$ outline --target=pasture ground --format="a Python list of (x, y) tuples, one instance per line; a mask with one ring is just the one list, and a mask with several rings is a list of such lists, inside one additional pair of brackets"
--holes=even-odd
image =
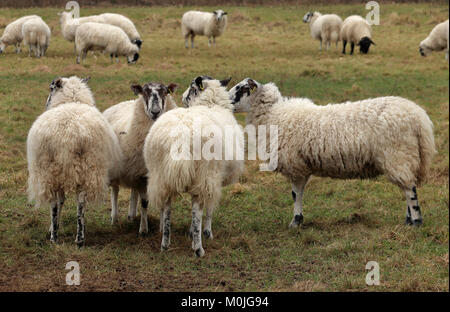
[[(368, 55), (343, 56), (333, 48), (328, 52), (318, 51), (318, 43), (310, 38), (309, 27), (300, 20), (311, 6), (225, 7), (229, 14), (228, 32), (217, 40), (217, 48), (208, 49), (205, 37), (196, 37), (196, 50), (186, 50), (180, 32), (180, 16), (191, 7), (105, 8), (80, 8), (82, 16), (108, 11), (125, 14), (135, 22), (144, 40), (141, 58), (135, 66), (128, 66), (122, 57), (120, 64), (111, 64), (108, 55), (89, 55), (83, 66), (75, 65), (73, 45), (62, 38), (57, 14), (62, 8), (0, 10), (0, 32), (12, 19), (29, 14), (40, 14), (52, 28), (51, 44), (47, 56), (41, 59), (28, 58), (25, 47), (21, 55), (15, 55), (11, 46), (0, 57), (0, 291), (258, 291), (449, 291), (449, 67), (442, 52), (422, 59), (417, 46), (437, 23), (448, 18), (448, 5), (406, 4), (381, 4), (381, 26), (374, 26), (374, 45)], [(187, 232), (190, 224), (190, 199), (184, 196), (176, 202), (173, 214), (171, 248), (165, 253), (160, 252), (161, 235), (158, 230), (158, 212), (150, 208), (150, 232), (148, 237), (137, 237), (139, 221), (126, 221), (129, 191), (123, 189), (120, 194), (120, 220), (117, 226), (110, 226), (110, 202), (90, 207), (87, 213), (87, 245), (80, 250), (75, 246), (76, 212), (73, 197), (68, 200), (63, 211), (59, 245), (50, 245), (47, 231), (50, 221), (48, 208), (33, 209), (26, 199), (27, 168), (25, 142), (30, 125), (44, 110), (49, 84), (57, 75), (92, 76), (89, 83), (101, 110), (134, 97), (129, 87), (132, 83), (149, 81), (176, 82), (180, 84), (176, 97), (180, 106), (181, 94), (196, 75), (205, 74), (220, 78), (232, 76), (234, 84), (248, 76), (263, 82), (275, 81), (283, 95), (308, 97), (320, 104), (388, 95), (403, 96), (416, 102), (426, 110), (434, 123), (437, 153), (427, 183), (417, 190), (425, 224), (418, 228), (403, 226), (406, 202), (403, 193), (382, 177), (371, 181), (312, 178), (307, 186), (304, 201), (305, 223), (300, 229), (288, 230), (292, 216), (291, 186), (282, 175), (259, 172), (256, 161), (247, 161), (246, 172), (238, 184), (225, 188), (213, 222), (214, 241), (204, 240), (206, 256), (201, 259), (194, 258)], [(343, 17), (367, 13), (363, 5), (315, 6), (321, 13), (334, 12)], [(74, 260), (80, 262), (81, 286), (65, 286), (65, 263)], [(381, 286), (365, 285), (365, 264), (372, 260), (380, 264)], [(214, 7), (197, 7), (211, 12)], [(239, 121), (244, 123), (245, 116), (239, 115)]]

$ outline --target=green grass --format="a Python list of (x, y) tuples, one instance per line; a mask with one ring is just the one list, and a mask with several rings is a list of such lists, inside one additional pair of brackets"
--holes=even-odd
[[(229, 7), (229, 29), (217, 42), (217, 49), (209, 49), (205, 37), (196, 37), (196, 50), (185, 50), (180, 31), (180, 17), (188, 8), (173, 7), (125, 8), (81, 8), (81, 16), (110, 11), (125, 14), (134, 20), (143, 37), (144, 43), (141, 58), (135, 66), (128, 66), (122, 57), (120, 64), (111, 64), (108, 55), (89, 55), (83, 67), (75, 64), (73, 45), (62, 38), (56, 13), (61, 9), (2, 9), (0, 13), (0, 29), (16, 17), (34, 13), (41, 15), (53, 30), (47, 57), (40, 59), (28, 58), (25, 52), (17, 56), (10, 46), (0, 57), (0, 290), (39, 290), (62, 291), (68, 290), (195, 291), (254, 291), (258, 290), (317, 291), (449, 291), (449, 250), (449, 114), (449, 67), (441, 51), (423, 59), (418, 52), (418, 44), (438, 22), (448, 18), (448, 5), (406, 4), (382, 4), (381, 9), (381, 26), (375, 26), (373, 39), (376, 43), (368, 55), (341, 56), (340, 51), (318, 52), (318, 43), (310, 38), (308, 26), (300, 21), (309, 7)], [(263, 82), (275, 81), (284, 95), (308, 97), (320, 104), (387, 95), (399, 95), (413, 100), (426, 110), (434, 124), (437, 153), (434, 159), (429, 179), (418, 191), (425, 224), (420, 228), (404, 227), (405, 201), (402, 192), (382, 177), (372, 181), (311, 178), (304, 197), (305, 224), (299, 230), (289, 230), (288, 225), (292, 217), (292, 202), (289, 183), (281, 175), (258, 171), (257, 162), (249, 161), (239, 184), (225, 188), (213, 222), (214, 240), (204, 242), (206, 256), (200, 260), (194, 257), (187, 234), (190, 222), (190, 200), (185, 196), (176, 202), (173, 214), (173, 234), (169, 251), (160, 254), (161, 235), (158, 230), (158, 212), (150, 209), (150, 232), (147, 238), (138, 237), (138, 221), (129, 223), (126, 219), (128, 191), (120, 191), (120, 224), (111, 227), (109, 220), (110, 203), (89, 207), (87, 214), (87, 245), (80, 250), (75, 246), (76, 212), (73, 197), (68, 201), (63, 212), (59, 245), (50, 245), (47, 232), (50, 220), (48, 208), (33, 209), (26, 199), (27, 166), (25, 144), (27, 133), (32, 123), (44, 110), (49, 84), (58, 75), (92, 76), (89, 83), (101, 110), (134, 97), (130, 87), (131, 83), (149, 81), (176, 82), (181, 85), (176, 97), (179, 105), (182, 93), (196, 75), (207, 74), (219, 78), (233, 76), (233, 84), (248, 76)], [(72, 260), (79, 261), (82, 275), (81, 285), (75, 288), (65, 285), (65, 263)], [(336, 13), (343, 17), (353, 14), (366, 15), (363, 5), (314, 7), (318, 11)], [(381, 286), (365, 285), (365, 264), (372, 260), (380, 264)], [(238, 120), (244, 123), (244, 116), (238, 115)]]

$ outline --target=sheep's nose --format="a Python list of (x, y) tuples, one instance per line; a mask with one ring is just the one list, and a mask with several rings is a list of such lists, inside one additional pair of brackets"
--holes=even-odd
[(160, 113), (159, 109), (158, 111), (153, 111), (152, 109), (151, 113), (152, 115), (152, 119), (155, 120), (156, 120)]

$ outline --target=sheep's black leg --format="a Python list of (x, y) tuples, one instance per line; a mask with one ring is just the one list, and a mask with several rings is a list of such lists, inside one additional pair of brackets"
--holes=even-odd
[(309, 178), (310, 177), (303, 177), (292, 183), (292, 194), (294, 202), (293, 217), (293, 218), (289, 226), (290, 227), (298, 227), (302, 222), (303, 224), (302, 203), (302, 199), (304, 188)]
[(162, 213), (164, 215), (162, 216), (163, 222), (163, 231), (161, 247), (161, 251), (167, 250), (170, 244), (171, 224), (170, 215), (171, 217), (171, 207), (170, 203), (166, 203), (164, 206)]
[(202, 233), (202, 216), (203, 210), (198, 201), (198, 198), (194, 197), (192, 199), (192, 218), (193, 236), (192, 247), (197, 257), (201, 257), (204, 256), (204, 250), (202, 246), (201, 231)]
[(84, 245), (85, 241), (85, 214), (86, 198), (86, 194), (85, 192), (81, 192), (77, 194), (78, 203), (77, 210), (77, 234), (75, 242), (77, 243), (78, 247), (82, 247)]
[(417, 191), (415, 186), (409, 190), (405, 190), (405, 192), (407, 203), (407, 208), (406, 219), (405, 223), (408, 225), (412, 225), (419, 226), (422, 224), (423, 220), (421, 214), (420, 207), (418, 203)]
[(345, 54), (346, 47), (347, 43), (347, 41), (343, 40), (343, 49), (342, 54)]
[(146, 188), (139, 190), (139, 195), (141, 199), (141, 203), (140, 210), (141, 216), (139, 234), (143, 236), (145, 236), (148, 232), (148, 222), (147, 218), (148, 208), (148, 201), (147, 197)]
[(355, 44), (352, 42), (351, 44), (351, 48), (350, 55), (352, 55), (354, 51)]
[(51, 202), (50, 209), (51, 217), (50, 236), (50, 241), (54, 243), (58, 242), (57, 241), (58, 223), (58, 207), (57, 200), (55, 200)]

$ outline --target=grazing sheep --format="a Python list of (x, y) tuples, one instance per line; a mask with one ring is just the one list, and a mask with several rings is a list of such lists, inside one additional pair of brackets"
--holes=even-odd
[(80, 57), (83, 61), (89, 50), (99, 50), (104, 51), (111, 55), (111, 62), (114, 55), (118, 61), (118, 56), (126, 56), (128, 63), (136, 63), (139, 57), (138, 50), (139, 52), (139, 47), (131, 42), (125, 32), (120, 28), (112, 25), (99, 23), (87, 22), (77, 27), (75, 38), (75, 44), (77, 57), (76, 61), (79, 65)]
[(310, 29), (311, 35), (313, 39), (319, 40), (320, 44), (319, 49), (322, 50), (322, 42), (324, 42), (327, 50), (329, 49), (331, 42), (335, 42), (337, 48), (338, 43), (340, 39), (340, 34), (342, 23), (342, 19), (338, 15), (334, 14), (329, 14), (323, 15), (319, 12), (307, 12), (303, 18), (303, 22), (310, 23)]
[(369, 50), (371, 44), (375, 45), (371, 38), (372, 36), (372, 30), (370, 24), (363, 18), (360, 16), (354, 15), (346, 18), (343, 23), (341, 30), (341, 38), (343, 42), (343, 55), (345, 52), (347, 42), (350, 42), (351, 46), (350, 54), (353, 54), (355, 44), (360, 47), (360, 53), (367, 54)]
[(357, 178), (372, 178), (384, 174), (389, 181), (397, 185), (405, 192), (407, 203), (406, 224), (421, 225), (422, 219), (417, 198), (416, 187), (423, 182), (429, 170), (432, 157), (435, 151), (432, 123), (424, 110), (414, 103), (404, 98), (390, 96), (323, 106), (314, 105), (310, 100), (291, 98), (283, 98), (275, 84), (271, 83), (263, 85), (247, 77), (229, 91), (236, 112), (248, 111), (247, 123), (255, 125), (278, 125), (278, 165), (276, 169), (288, 178), (292, 184), (292, 195), (294, 199), (294, 216), (290, 226), (294, 227), (303, 222), (302, 205), (302, 197), (304, 188), (311, 175), (344, 179)]
[(111, 13), (106, 13), (98, 15), (86, 16), (87, 17), (74, 18), (71, 12), (61, 12), (57, 14), (60, 16), (60, 23), (62, 31), (63, 37), (67, 40), (71, 42), (75, 41), (75, 35), (77, 27), (82, 24), (89, 22), (101, 23), (108, 24), (122, 28), (132, 42), (140, 48), (142, 44), (140, 36), (131, 20), (124, 16), (119, 14)]
[(419, 51), (421, 55), (425, 57), (433, 51), (441, 51), (446, 49), (445, 59), (448, 60), (449, 46), (449, 20), (447, 19), (446, 21), (441, 23), (434, 27), (429, 36), (420, 43)]
[(7, 25), (4, 30), (3, 34), (0, 38), (0, 53), (2, 53), (8, 45), (14, 45), (16, 49), (16, 53), (21, 53), (21, 43), (23, 39), (22, 31), (22, 27), (24, 23), (30, 19), (42, 19), (36, 15), (31, 15), (29, 16), (25, 16), (18, 19)]
[[(200, 257), (204, 255), (201, 238), (202, 230), (202, 219), (203, 207), (207, 210), (204, 234), (206, 238), (213, 238), (211, 226), (213, 212), (220, 199), (222, 186), (233, 183), (237, 181), (243, 169), (243, 160), (237, 160), (236, 155), (244, 148), (238, 138), (243, 137), (243, 131), (238, 125), (232, 113), (232, 105), (225, 87), (232, 78), (221, 81), (209, 79), (205, 77), (197, 77), (188, 89), (196, 88), (196, 96), (188, 99), (190, 108), (179, 108), (163, 114), (153, 125), (145, 141), (144, 150), (144, 157), (148, 172), (147, 194), (150, 204), (160, 210), (160, 230), (163, 234), (161, 246), (161, 250), (166, 250), (170, 243), (170, 226), (171, 204), (179, 194), (186, 192), (190, 194), (192, 199), (192, 221), (190, 231), (192, 239), (192, 247), (196, 255)], [(236, 138), (236, 150), (233, 150), (233, 157), (227, 158), (223, 156), (226, 147), (225, 140), (220, 140), (225, 128), (229, 130), (230, 137)], [(217, 143), (214, 147), (215, 157), (209, 158), (205, 153), (205, 149), (212, 140), (211, 133), (212, 128), (221, 132), (212, 134)], [(181, 149), (182, 155), (174, 155)], [(203, 158), (199, 153), (201, 148), (203, 152)]]
[(208, 37), (208, 46), (211, 47), (211, 38), (215, 47), (215, 38), (223, 34), (227, 25), (227, 13), (221, 10), (217, 10), (212, 13), (196, 11), (189, 11), (183, 14), (181, 25), (182, 30), (182, 34), (185, 39), (185, 47), (188, 48), (188, 41), (189, 35), (191, 38), (191, 47), (194, 48), (194, 37), (197, 35), (203, 35)]
[(26, 21), (23, 25), (22, 29), (22, 33), (24, 44), (29, 46), (29, 56), (31, 57), (32, 50), (34, 50), (35, 56), (39, 58), (39, 57), (44, 56), (47, 49), (50, 41), (51, 31), (47, 24), (43, 20), (39, 18), (34, 18)]
[(56, 243), (59, 224), (59, 218), (66, 194), (70, 192), (76, 193), (77, 204), (77, 231), (76, 242), (80, 247), (85, 241), (85, 225), (84, 214), (87, 203), (101, 199), (107, 190), (110, 181), (120, 176), (120, 168), (116, 165), (121, 162), (122, 155), (117, 137), (107, 121), (95, 106), (94, 98), (87, 84), (87, 79), (81, 79), (74, 76), (69, 78), (56, 78), (51, 84), (45, 112), (39, 116), (33, 124), (28, 134), (27, 143), (28, 177), (28, 195), (31, 200), (36, 200), (36, 205), (50, 204), (51, 210), (51, 241)]
[(119, 27), (125, 32), (133, 44), (136, 44), (140, 49), (142, 45), (142, 41), (140, 35), (132, 21), (128, 18), (120, 14), (110, 13), (103, 13), (98, 16), (103, 19), (102, 23), (108, 24)]
[(139, 233), (144, 234), (148, 233), (147, 216), (147, 209), (148, 203), (146, 193), (147, 171), (144, 160), (143, 153), (144, 142), (150, 128), (158, 117), (165, 112), (178, 107), (171, 96), (179, 85), (172, 83), (167, 86), (163, 84), (151, 82), (144, 85), (132, 85), (131, 89), (139, 96), (136, 100), (123, 102), (113, 106), (106, 110), (103, 114), (110, 124), (118, 137), (120, 146), (124, 155), (123, 161), (121, 165), (122, 169), (122, 175), (116, 180), (111, 183), (112, 189), (111, 198), (112, 206), (111, 219), (113, 224), (117, 223), (118, 219), (118, 210), (117, 199), (120, 186), (128, 187), (132, 190), (128, 215), (129, 220), (135, 219), (136, 213), (136, 208), (138, 196), (141, 198), (141, 223)]

